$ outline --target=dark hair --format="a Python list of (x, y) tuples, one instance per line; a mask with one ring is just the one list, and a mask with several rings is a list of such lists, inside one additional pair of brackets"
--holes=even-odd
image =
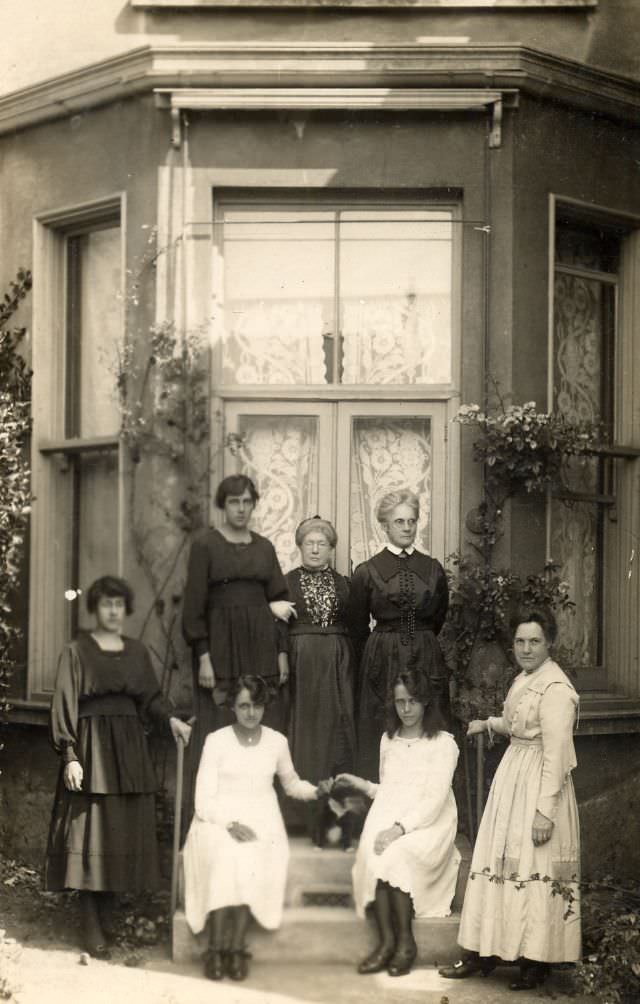
[(90, 614), (95, 614), (100, 600), (104, 597), (122, 597), (125, 602), (125, 610), (127, 615), (132, 614), (134, 607), (134, 596), (133, 591), (125, 579), (115, 576), (107, 575), (99, 578), (92, 583), (88, 590), (86, 600), (87, 609)]
[(253, 703), (262, 707), (267, 707), (271, 700), (271, 691), (266, 681), (261, 676), (246, 674), (248, 675), (241, 675), (231, 681), (227, 694), (227, 698), (226, 702), (229, 707), (233, 706), (239, 693), (244, 689), (248, 690)]
[(423, 732), (429, 739), (438, 735), (440, 731), (447, 729), (447, 722), (440, 703), (440, 693), (445, 681), (441, 678), (431, 679), (425, 672), (415, 667), (408, 667), (396, 674), (392, 681), (388, 692), (386, 706), (386, 731), (389, 738), (393, 737), (400, 727), (401, 723), (395, 707), (395, 688), (402, 684), (411, 696), (424, 704), (423, 725)]
[(240, 496), (247, 490), (251, 496), (253, 503), (256, 504), (260, 496), (252, 480), (248, 476), (241, 474), (226, 476), (218, 485), (215, 496), (215, 504), (217, 508), (224, 509), (226, 499), (230, 496)]
[(540, 626), (549, 645), (553, 644), (557, 638), (558, 630), (557, 623), (553, 614), (550, 609), (539, 607), (521, 607), (514, 615), (511, 619), (512, 636), (515, 636), (516, 630), (521, 624), (530, 623), (535, 623)]

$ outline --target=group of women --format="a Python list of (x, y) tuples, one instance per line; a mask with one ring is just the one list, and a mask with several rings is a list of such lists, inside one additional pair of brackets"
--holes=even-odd
[[(274, 782), (277, 775), (286, 794), (308, 804), (310, 833), (315, 834), (314, 806), (337, 785), (363, 792), (371, 801), (353, 867), (354, 898), (358, 915), (372, 914), (379, 938), (374, 949), (358, 966), (359, 973), (407, 974), (417, 955), (412, 919), (449, 915), (460, 861), (456, 845), (457, 813), (452, 784), (459, 749), (448, 728), (446, 672), (437, 637), (448, 613), (447, 579), (440, 563), (415, 548), (420, 501), (408, 489), (387, 494), (375, 510), (388, 542), (382, 551), (356, 568), (350, 581), (332, 569), (336, 530), (320, 516), (303, 520), (296, 532), (301, 564), (284, 577), (271, 543), (248, 527), (259, 495), (251, 479), (239, 474), (222, 480), (215, 500), (224, 517), (220, 528), (204, 531), (192, 544), (184, 596), (183, 631), (194, 655), (194, 729), (177, 719), (159, 692), (145, 646), (122, 635), (124, 616), (132, 610), (132, 596), (125, 582), (108, 576), (93, 584), (88, 597), (96, 628), (67, 646), (62, 654), (51, 715), (52, 740), (62, 762), (48, 845), (46, 888), (81, 890), (87, 951), (101, 958), (109, 957), (100, 912), (108, 893), (153, 888), (155, 872), (152, 775), (143, 726), (149, 715), (167, 723), (175, 738), (189, 743), (191, 822), (184, 846), (185, 912), (193, 933), (209, 932), (204, 972), (210, 979), (244, 979), (248, 973), (247, 930), (252, 917), (266, 929), (278, 928), (282, 915), (289, 849)], [(571, 737), (578, 699), (570, 681), (550, 657), (556, 626), (547, 611), (529, 610), (517, 617), (513, 649), (520, 670), (507, 697), (502, 717), (469, 724), (469, 735), (484, 731), (509, 737), (509, 748), (494, 779), (476, 843), (460, 929), (461, 961), (440, 971), (451, 979), (489, 972), (500, 960), (522, 963), (515, 989), (540, 983), (550, 962), (575, 961), (580, 953), (579, 915), (576, 908), (579, 859), (577, 811), (570, 776), (576, 761)], [(536, 874), (570, 884), (574, 910), (545, 883), (530, 878)]]

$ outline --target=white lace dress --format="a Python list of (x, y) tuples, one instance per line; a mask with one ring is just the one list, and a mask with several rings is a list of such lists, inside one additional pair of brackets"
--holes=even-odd
[[(276, 773), (288, 796), (311, 801), (315, 796), (315, 786), (299, 778), (293, 766), (286, 737), (262, 725), (260, 740), (255, 746), (242, 746), (231, 725), (209, 734), (206, 739), (196, 781), (195, 812), (184, 847), (185, 901), (186, 918), (194, 934), (203, 930), (209, 912), (227, 906), (248, 905), (255, 919), (266, 929), (276, 929), (281, 921), (289, 853), (288, 842), (273, 783)], [(240, 843), (225, 828), (234, 820), (247, 825), (256, 833), (258, 840)]]
[[(367, 905), (373, 901), (378, 879), (411, 894), (416, 918), (449, 916), (455, 891), (460, 855), (455, 845), (457, 826), (457, 808), (451, 785), (459, 754), (457, 745), (451, 734), (442, 731), (436, 737), (407, 740), (394, 736), (391, 740), (385, 732), (380, 743), (380, 783), (369, 788), (374, 800), (366, 820), (352, 874), (357, 914), (363, 916)], [(380, 856), (374, 853), (374, 841), (379, 832), (391, 826), (400, 821), (406, 834), (393, 841)]]

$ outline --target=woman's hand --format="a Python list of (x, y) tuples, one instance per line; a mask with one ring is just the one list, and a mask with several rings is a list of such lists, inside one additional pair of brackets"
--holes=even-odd
[(79, 761), (71, 761), (65, 765), (63, 776), (64, 783), (67, 790), (77, 792), (81, 790), (83, 778), (83, 769)]
[(485, 732), (487, 729), (487, 724), (486, 720), (474, 720), (469, 723), (467, 731), (467, 737), (468, 737)]
[(181, 720), (175, 717), (169, 717), (169, 724), (173, 737), (176, 742), (180, 739), (187, 747), (191, 736), (192, 729), (190, 724), (182, 722)]
[(227, 830), (232, 837), (234, 839), (239, 842), (248, 842), (255, 841), (257, 838), (255, 832), (249, 827), (237, 821), (233, 821), (227, 826)]
[(390, 828), (380, 831), (375, 838), (374, 845), (374, 851), (376, 855), (382, 854), (390, 844), (400, 837), (404, 835), (402, 827), (394, 823)]
[(335, 782), (342, 782), (349, 785), (353, 788), (366, 794), (369, 789), (369, 782), (364, 779), (349, 773), (339, 773), (335, 779)]
[(327, 778), (329, 779), (319, 780), (316, 791), (317, 797), (319, 798), (326, 795), (329, 795), (332, 789), (334, 782), (334, 778)]
[(286, 684), (289, 678), (289, 664), (287, 652), (279, 652), (278, 657), (279, 686)]
[(270, 608), (273, 615), (276, 619), (286, 622), (287, 624), (291, 617), (298, 617), (295, 607), (295, 604), (286, 600), (276, 600), (269, 603)]
[(536, 811), (532, 828), (532, 839), (535, 846), (541, 846), (550, 840), (554, 826), (553, 822), (537, 810)]
[(199, 686), (204, 689), (211, 690), (214, 688), (216, 680), (210, 654), (207, 652), (201, 655), (199, 659), (198, 682)]

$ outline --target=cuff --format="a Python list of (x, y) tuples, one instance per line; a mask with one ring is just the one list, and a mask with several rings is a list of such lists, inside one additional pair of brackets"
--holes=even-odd
[(555, 820), (557, 810), (558, 796), (540, 796), (537, 802), (536, 809), (550, 821), (554, 822)]
[(68, 745), (62, 749), (61, 754), (62, 761), (65, 765), (72, 762), (80, 762), (75, 750), (74, 746)]
[(209, 651), (209, 644), (207, 639), (200, 639), (194, 642), (193, 649), (198, 658)]

